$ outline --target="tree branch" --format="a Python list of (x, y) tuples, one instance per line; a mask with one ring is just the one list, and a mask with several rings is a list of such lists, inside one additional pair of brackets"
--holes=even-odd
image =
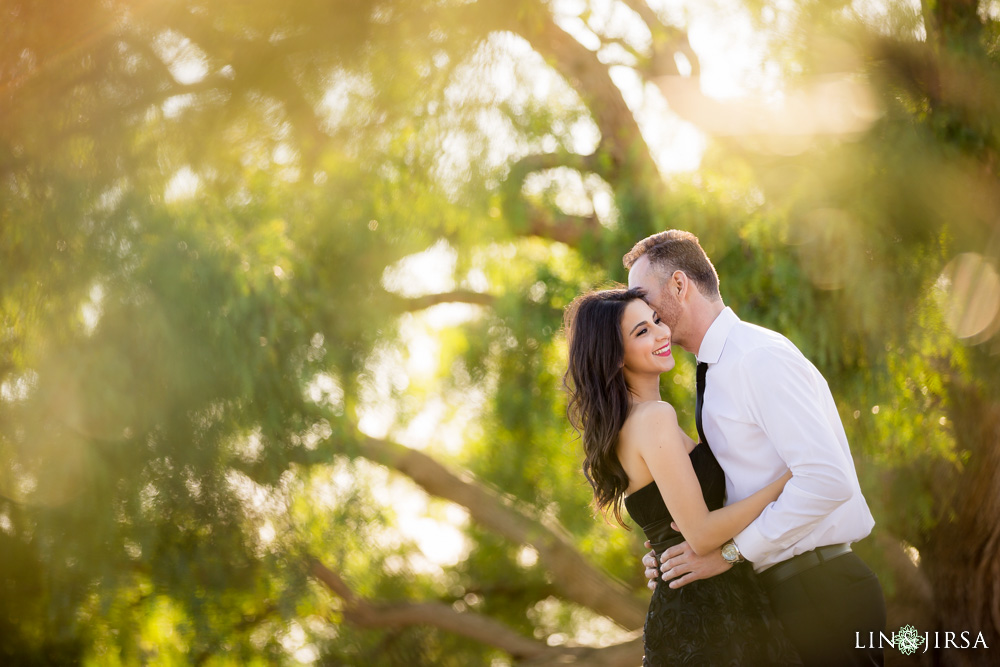
[(481, 614), (458, 612), (449, 605), (437, 602), (384, 604), (372, 602), (355, 594), (337, 573), (329, 569), (318, 560), (312, 559), (310, 563), (310, 571), (313, 576), (344, 601), (343, 616), (345, 621), (358, 628), (371, 629), (385, 629), (400, 628), (418, 625), (436, 627), (500, 649), (519, 659), (534, 658), (560, 651), (542, 642), (523, 636), (501, 623)]
[(674, 57), (676, 53), (682, 53), (691, 65), (691, 76), (697, 79), (700, 75), (700, 60), (691, 46), (687, 33), (679, 28), (665, 24), (654, 10), (643, 0), (620, 0), (627, 6), (634, 11), (647, 26), (652, 36), (652, 54), (645, 66), (637, 68), (648, 81), (658, 76), (681, 75)]
[(603, 62), (610, 64), (618, 64), (626, 66), (633, 67), (638, 63), (646, 60), (647, 56), (639, 52), (632, 44), (622, 37), (605, 36), (592, 29), (593, 32), (599, 36), (602, 46), (615, 45), (622, 49), (632, 59), (624, 58), (617, 58), (615, 62), (610, 62), (607, 50), (603, 55)]
[(600, 144), (594, 153), (587, 155), (568, 153), (541, 153), (524, 156), (512, 164), (503, 186), (506, 217), (513, 222), (522, 221), (518, 233), (527, 236), (537, 236), (565, 243), (577, 247), (585, 236), (597, 236), (603, 230), (595, 213), (589, 216), (574, 216), (559, 214), (527, 200), (522, 193), (523, 184), (529, 174), (550, 169), (565, 167), (584, 173), (599, 173), (598, 158), (602, 148)]
[(431, 294), (414, 297), (398, 297), (394, 295), (399, 305), (400, 310), (406, 312), (413, 312), (426, 309), (438, 304), (449, 303), (461, 303), (486, 306), (492, 306), (497, 298), (492, 294), (477, 292), (469, 290), (456, 290), (451, 292)]
[(576, 649), (576, 659), (568, 658), (565, 653), (557, 654), (544, 654), (538, 657), (521, 662), (519, 667), (562, 667), (569, 664), (575, 667), (632, 667), (641, 662), (643, 651), (642, 630), (637, 630), (630, 634), (630, 638), (621, 643), (601, 648)]
[(452, 501), (464, 507), (480, 525), (516, 543), (531, 545), (537, 550), (556, 587), (565, 598), (608, 617), (629, 630), (643, 625), (647, 602), (638, 598), (620, 581), (606, 575), (587, 562), (574, 546), (564, 528), (555, 521), (534, 518), (497, 492), (467, 474), (455, 474), (426, 454), (389, 441), (363, 436), (360, 442), (360, 455), (408, 476), (429, 494)]
[(611, 183), (620, 185), (619, 180), (626, 174), (634, 175), (658, 173), (636, 120), (626, 103), (620, 90), (611, 78), (608, 68), (598, 57), (557, 25), (547, 7), (530, 5), (516, 14), (516, 20), (507, 28), (523, 36), (539, 54), (546, 58), (577, 92), (591, 112), (602, 138), (601, 151), (611, 158), (606, 163), (594, 163), (599, 174)]
[(528, 154), (510, 164), (507, 181), (518, 181), (522, 183), (529, 174), (539, 171), (564, 167), (576, 170), (585, 173), (589, 172), (600, 173), (600, 168), (597, 157), (603, 146), (603, 140), (595, 152), (587, 155), (564, 152), (536, 153)]
[(578, 247), (586, 236), (596, 237), (603, 229), (596, 215), (582, 216), (556, 215), (551, 211), (539, 206), (529, 204), (526, 219), (526, 224), (521, 233), (527, 236), (536, 236), (564, 243), (572, 247)]
[(930, 12), (924, 12), (925, 19), (929, 14), (933, 21), (932, 30), (927, 31), (932, 34), (936, 33), (942, 46), (946, 48), (953, 48), (957, 47), (961, 52), (973, 46), (978, 46), (985, 26), (979, 16), (979, 0), (937, 0), (930, 7)]
[(354, 593), (339, 575), (316, 559), (310, 559), (310, 574), (344, 601), (343, 619), (354, 627), (365, 629), (396, 629), (418, 625), (435, 627), (505, 651), (526, 667), (552, 667), (570, 665), (577, 667), (631, 667), (642, 655), (642, 630), (634, 631), (626, 642), (602, 648), (578, 646), (554, 646), (523, 636), (501, 623), (484, 615), (457, 611), (447, 604), (434, 602), (414, 603), (375, 603)]
[(925, 43), (905, 42), (890, 38), (874, 39), (869, 49), (873, 56), (885, 63), (895, 80), (902, 84), (911, 94), (926, 97), (933, 107), (937, 107), (942, 101), (942, 75), (948, 74), (940, 71), (941, 67), (932, 50)]

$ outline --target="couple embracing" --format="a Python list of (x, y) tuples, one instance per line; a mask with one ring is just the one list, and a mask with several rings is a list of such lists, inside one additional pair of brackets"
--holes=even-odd
[[(624, 258), (630, 288), (595, 291), (577, 298), (567, 310), (569, 415), (583, 439), (585, 475), (593, 487), (597, 506), (622, 522), (621, 507), (642, 527), (652, 550), (643, 560), (653, 593), (644, 628), (644, 665), (882, 665), (881, 649), (855, 649), (855, 634), (885, 629), (885, 603), (877, 576), (851, 549), (851, 544), (867, 536), (875, 523), (861, 491), (843, 427), (827, 382), (785, 336), (741, 321), (722, 301), (716, 271), (694, 235), (673, 229), (641, 240)], [(680, 429), (674, 408), (660, 399), (660, 375), (674, 369), (675, 344), (697, 357), (696, 442)]]

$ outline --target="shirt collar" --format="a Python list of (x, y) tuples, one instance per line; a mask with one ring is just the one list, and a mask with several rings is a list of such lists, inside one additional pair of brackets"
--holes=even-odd
[(713, 364), (719, 361), (727, 339), (731, 331), (740, 321), (738, 317), (730, 307), (726, 307), (716, 318), (709, 327), (701, 343), (696, 357), (698, 361)]

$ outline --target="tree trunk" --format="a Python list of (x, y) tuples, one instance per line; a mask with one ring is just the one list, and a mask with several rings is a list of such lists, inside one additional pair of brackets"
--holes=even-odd
[(945, 632), (957, 632), (956, 643), (962, 647), (961, 633), (968, 630), (973, 644), (981, 631), (987, 646), (993, 649), (1000, 647), (1000, 446), (1000, 404), (984, 394), (982, 388), (955, 379), (950, 388), (951, 409), (959, 450), (969, 452), (968, 461), (942, 487), (949, 495), (940, 500), (941, 518), (920, 546), (921, 564), (933, 591), (937, 628), (918, 628), (921, 632), (938, 630), (941, 649), (937, 655), (937, 665), (956, 666), (994, 664), (996, 659), (980, 647), (976, 650), (944, 650)]

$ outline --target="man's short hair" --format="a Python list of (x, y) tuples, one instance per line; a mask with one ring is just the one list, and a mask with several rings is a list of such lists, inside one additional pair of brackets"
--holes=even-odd
[(681, 230), (668, 230), (650, 236), (636, 243), (633, 247), (623, 258), (623, 266), (629, 270), (642, 255), (647, 255), (651, 265), (665, 282), (676, 270), (683, 271), (696, 285), (701, 293), (708, 299), (720, 299), (719, 280), (715, 269), (696, 237), (689, 232)]

